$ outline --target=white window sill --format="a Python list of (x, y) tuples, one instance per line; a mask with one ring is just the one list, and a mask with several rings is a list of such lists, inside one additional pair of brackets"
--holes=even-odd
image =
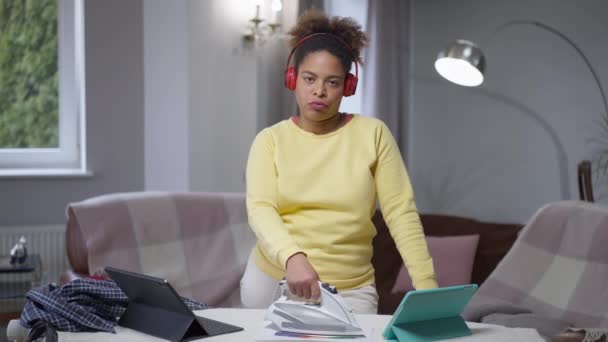
[(93, 177), (92, 171), (79, 169), (0, 169), (0, 179), (15, 178), (89, 178)]

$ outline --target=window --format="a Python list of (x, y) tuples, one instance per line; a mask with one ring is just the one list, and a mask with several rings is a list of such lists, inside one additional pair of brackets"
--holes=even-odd
[[(366, 30), (367, 6), (367, 0), (326, 0), (324, 3), (325, 12), (330, 16), (351, 17), (361, 25), (364, 31)], [(362, 106), (363, 83), (363, 68), (359, 65), (357, 90), (354, 96), (343, 98), (341, 105), (341, 111), (349, 113), (353, 113), (364, 114)], [(355, 74), (354, 65), (352, 66), (351, 73)], [(365, 50), (360, 53), (364, 57)]]
[(0, 175), (25, 175), (79, 173), (85, 170), (84, 127), (84, 75), (82, 0), (0, 0)]

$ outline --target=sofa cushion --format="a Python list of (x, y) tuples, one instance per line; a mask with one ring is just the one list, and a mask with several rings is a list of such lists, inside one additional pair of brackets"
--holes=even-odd
[[(468, 284), (471, 282), (471, 273), (480, 235), (465, 235), (463, 236), (449, 236), (443, 237), (427, 236), (426, 238), (430, 254), (433, 259), (434, 266), (439, 287)], [(414, 290), (410, 276), (405, 266), (402, 265), (397, 276), (395, 283), (391, 292), (397, 292), (402, 293)]]
[(486, 222), (468, 218), (448, 215), (426, 214), (421, 214), (421, 219), (426, 236), (433, 236), (480, 235), (472, 273), (471, 282), (481, 285), (489, 275), (493, 272), (497, 265), (511, 248), (524, 224)]
[[(512, 224), (485, 222), (457, 216), (429, 214), (420, 214), (426, 236), (433, 236), (480, 235), (472, 271), (471, 282), (481, 285), (511, 247), (523, 225), (519, 224)], [(373, 241), (374, 252), (372, 261), (375, 271), (376, 286), (379, 294), (379, 303), (378, 310), (380, 314), (392, 314), (405, 294), (392, 291), (403, 262), (384, 221), (381, 212), (377, 210), (372, 220), (377, 230), (377, 234)]]

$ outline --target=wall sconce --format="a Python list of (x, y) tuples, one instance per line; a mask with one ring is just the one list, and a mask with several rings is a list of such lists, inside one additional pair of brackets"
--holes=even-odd
[(255, 0), (256, 11), (255, 12), (255, 16), (249, 20), (248, 31), (247, 33), (243, 35), (243, 39), (247, 42), (254, 43), (258, 42), (263, 43), (270, 37), (276, 33), (280, 27), (279, 18), (280, 11), (282, 10), (282, 5), (281, 0), (272, 0), (271, 5), (272, 17), (267, 23), (260, 15), (260, 11), (262, 6), (263, 0)]

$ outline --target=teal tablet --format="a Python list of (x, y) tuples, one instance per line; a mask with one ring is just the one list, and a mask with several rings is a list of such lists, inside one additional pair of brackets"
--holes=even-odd
[(477, 284), (455, 286), (413, 291), (409, 291), (402, 300), (389, 323), (384, 330), (383, 335), (387, 340), (403, 342), (433, 341), (471, 335), (470, 331), (460, 314), (465, 306), (477, 289)]

